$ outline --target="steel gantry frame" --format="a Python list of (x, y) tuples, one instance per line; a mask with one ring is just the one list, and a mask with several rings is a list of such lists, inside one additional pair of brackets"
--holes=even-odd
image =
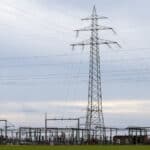
[(45, 116), (45, 139), (47, 142), (47, 134), (48, 124), (47, 126), (49, 120), (50, 121), (77, 121), (77, 130), (78, 128), (77, 132), (78, 130), (77, 135), (77, 139), (79, 142), (79, 137), (80, 137), (79, 133), (80, 125), (80, 118), (47, 118), (47, 113)]

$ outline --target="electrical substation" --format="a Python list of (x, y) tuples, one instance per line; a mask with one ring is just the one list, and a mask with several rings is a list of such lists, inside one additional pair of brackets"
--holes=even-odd
[[(14, 125), (10, 125), (7, 120), (0, 120), (1, 127), (0, 130), (0, 144), (14, 144), (26, 145), (24, 144), (30, 145), (34, 144), (61, 145), (71, 145), (94, 144), (150, 144), (150, 127), (131, 127), (123, 128), (107, 127), (107, 124), (105, 124), (105, 120), (103, 112), (103, 104), (101, 78), (101, 65), (100, 61), (101, 56), (100, 51), (100, 45), (105, 45), (109, 48), (111, 48), (111, 45), (115, 45), (121, 47), (119, 43), (115, 41), (107, 40), (99, 38), (99, 31), (104, 30), (111, 30), (114, 34), (116, 33), (112, 27), (99, 25), (99, 20), (108, 18), (103, 16), (98, 16), (96, 11), (96, 7), (94, 5), (91, 16), (81, 19), (84, 21), (91, 21), (90, 26), (83, 28), (75, 30), (78, 36), (80, 32), (90, 32), (90, 36), (89, 39), (81, 42), (71, 44), (73, 50), (77, 46), (81, 46), (83, 49), (86, 45), (90, 49), (89, 54), (89, 70), (88, 89), (88, 93), (87, 108), (85, 108), (86, 112), (85, 121), (82, 125), (81, 122), (82, 118), (78, 117), (79, 118), (49, 118), (45, 113), (45, 119), (42, 120), (45, 126), (41, 127), (32, 127), (22, 126), (16, 129)], [(73, 122), (75, 126), (61, 126), (65, 122)], [(51, 125), (51, 122), (56, 122), (54, 123), (60, 125), (57, 127)]]

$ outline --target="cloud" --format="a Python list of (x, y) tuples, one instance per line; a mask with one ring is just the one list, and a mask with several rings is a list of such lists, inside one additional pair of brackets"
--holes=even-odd
[[(28, 125), (33, 123), (33, 125), (39, 126), (43, 124), (43, 120), (45, 112), (46, 112), (50, 115), (47, 115), (52, 118), (56, 117), (58, 118), (62, 117), (66, 118), (71, 117), (85, 117), (87, 104), (87, 101), (58, 101), (52, 100), (54, 101), (44, 102), (25, 102), (21, 103), (17, 102), (9, 102), (1, 104), (0, 109), (0, 118), (3, 119), (7, 119), (12, 122), (14, 122), (18, 125), (21, 124)], [(104, 113), (106, 125), (113, 124), (117, 125), (115, 121), (119, 118), (121, 119), (120, 122), (127, 126), (129, 124), (127, 123), (134, 124), (133, 120), (138, 123), (138, 117), (141, 118), (143, 124), (146, 123), (148, 124), (148, 118), (150, 114), (150, 111), (148, 106), (150, 105), (150, 101), (148, 100), (143, 100), (139, 101), (135, 100), (108, 100), (103, 102)], [(124, 119), (119, 117), (124, 116)], [(40, 123), (36, 123), (39, 122), (40, 120)], [(128, 122), (127, 120), (128, 117)]]
[[(104, 114), (110, 118), (105, 122), (109, 122), (108, 120), (113, 120), (114, 116), (126, 116), (127, 120), (126, 123), (139, 115), (144, 118), (143, 123), (147, 121), (149, 101), (144, 99), (149, 99), (149, 83), (146, 77), (149, 73), (149, 52), (139, 48), (139, 51), (133, 51), (133, 48), (149, 47), (149, 25), (150, 23), (147, 18), (149, 18), (149, 0), (142, 1), (138, 0), (121, 2), (120, 0), (113, 1), (107, 0), (97, 1), (99, 0), (91, 1), (92, 0), (85, 1), (73, 0), (69, 1), (59, 0), (54, 1), (44, 0), (0, 0), (0, 57), (16, 57), (25, 56), (29, 57), (34, 55), (39, 56), (45, 56), (53, 54), (60, 54), (71, 52), (69, 45), (74, 40), (74, 36), (72, 29), (77, 27), (87, 26), (88, 23), (80, 22), (80, 18), (88, 16), (91, 12), (91, 8), (95, 2), (96, 3), (98, 12), (102, 11), (102, 14), (111, 18), (105, 24), (116, 27), (118, 33), (118, 37), (105, 33), (99, 35), (109, 39), (115, 39), (121, 42), (123, 49), (119, 50), (120, 52), (102, 47), (102, 57), (103, 61), (102, 68), (104, 68), (103, 81), (104, 100), (110, 97), (111, 101), (104, 101)], [(50, 112), (54, 116), (58, 115), (68, 116), (73, 114), (77, 116), (85, 115), (85, 113), (87, 102), (82, 102), (70, 100), (69, 102), (64, 101), (65, 98), (70, 99), (77, 95), (83, 99), (87, 86), (78, 85), (76, 91), (72, 82), (76, 82), (76, 80), (65, 78), (66, 79), (61, 86), (59, 81), (60, 77), (56, 77), (57, 83), (51, 78), (54, 82), (53, 84), (47, 80), (43, 81), (24, 80), (15, 81), (19, 78), (30, 78), (32, 73), (36, 75), (43, 74), (48, 74), (51, 70), (55, 73), (59, 74), (58, 69), (61, 73), (68, 72), (72, 72), (73, 75), (76, 65), (71, 65), (65, 69), (48, 66), (43, 68), (39, 65), (31, 67), (35, 62), (31, 62), (28, 65), (30, 69), (28, 69), (26, 62), (15, 61), (15, 66), (13, 61), (9, 62), (7, 59), (5, 62), (1, 62), (0, 69), (1, 75), (5, 77), (5, 82), (4, 84), (0, 82), (0, 98), (2, 103), (0, 107), (1, 118), (6, 118), (17, 122), (18, 120), (26, 122), (42, 120), (41, 119), (45, 111)], [(87, 64), (87, 55), (86, 58), (78, 57), (68, 59), (68, 62), (78, 62), (83, 59), (86, 59)], [(78, 73), (88, 68), (85, 65), (78, 69)], [(14, 81), (7, 80), (8, 75), (17, 79)], [(54, 64), (57, 62), (58, 58), (49, 58)], [(87, 54), (90, 50), (86, 49), (83, 53)], [(87, 39), (86, 34), (80, 37)], [(130, 98), (135, 99), (140, 99), (137, 101), (134, 100), (130, 101)], [(138, 83), (139, 79), (143, 79), (141, 83)], [(60, 65), (65, 67), (64, 62)], [(116, 98), (121, 100), (112, 100)], [(44, 59), (39, 62), (43, 63)], [(16, 64), (21, 66), (15, 67)], [(58, 100), (62, 97), (62, 101)], [(120, 118), (115, 119), (120, 121)], [(145, 55), (147, 59), (145, 62)], [(71, 54), (74, 55), (75, 51)]]
[[(66, 38), (66, 42), (70, 37), (71, 39), (70, 34), (72, 31), (72, 27), (74, 23), (75, 20), (69, 16), (65, 15), (65, 14), (60, 12), (53, 9), (49, 9), (48, 11), (45, 10), (41, 7), (39, 7), (38, 3), (32, 3), (29, 1), (22, 1), (22, 3), (14, 0), (12, 1), (7, 1), (9, 2), (2, 1), (0, 2), (1, 4), (0, 8), (2, 11), (1, 15), (0, 13), (0, 17), (2, 20), (2, 24), (0, 27), (1, 34), (0, 38), (2, 43), (4, 44), (0, 45), (4, 47), (1, 49), (5, 49), (5, 51), (1, 51), (1, 54), (6, 55), (30, 55), (34, 54), (41, 55), (47, 54), (54, 53), (59, 50), (64, 51), (65, 44), (64, 43)], [(69, 41), (67, 45), (67, 47), (69, 47)], [(61, 44), (56, 44), (57, 42)]]

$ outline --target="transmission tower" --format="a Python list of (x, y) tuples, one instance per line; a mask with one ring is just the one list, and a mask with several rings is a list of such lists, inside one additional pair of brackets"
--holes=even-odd
[(87, 139), (89, 139), (93, 138), (93, 131), (97, 130), (95, 131), (97, 132), (96, 135), (98, 135), (94, 138), (99, 138), (101, 141), (104, 140), (105, 136), (105, 129), (103, 112), (102, 101), (102, 97), (101, 80), (100, 61), (100, 51), (99, 46), (103, 44), (108, 46), (110, 49), (112, 44), (116, 44), (117, 46), (121, 46), (115, 41), (106, 40), (99, 38), (99, 30), (112, 30), (114, 34), (115, 32), (112, 27), (103, 26), (99, 25), (98, 22), (99, 19), (107, 19), (107, 17), (102, 16), (98, 16), (96, 12), (96, 7), (94, 6), (93, 8), (92, 15), (86, 18), (85, 18), (81, 20), (87, 21), (91, 21), (91, 25), (87, 27), (81, 29), (75, 30), (77, 32), (77, 36), (78, 35), (80, 31), (90, 31), (91, 33), (90, 39), (77, 43), (72, 44), (70, 45), (74, 48), (76, 46), (82, 46), (83, 48), (87, 45), (90, 46), (90, 51), (89, 70), (89, 74), (88, 93), (88, 101), (87, 112), (86, 116), (85, 129), (87, 130), (86, 135)]

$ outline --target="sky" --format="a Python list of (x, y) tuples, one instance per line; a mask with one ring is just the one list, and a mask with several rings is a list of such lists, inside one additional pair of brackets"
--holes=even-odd
[(88, 89), (88, 73), (89, 47), (72, 50), (70, 44), (77, 41), (81, 41), (87, 38), (91, 34), (82, 32), (77, 40), (73, 30), (88, 26), (90, 22), (81, 21), (81, 18), (91, 15), (92, 7), (96, 4), (97, 13), (103, 16), (107, 16), (108, 20), (100, 20), (99, 24), (113, 27), (117, 33), (117, 36), (108, 31), (103, 31), (99, 33), (101, 38), (118, 41), (123, 48), (113, 47), (110, 49), (105, 46), (100, 46), (101, 67), (102, 77), (103, 107), (105, 122), (106, 126), (124, 127), (136, 125), (143, 126), (149, 126), (150, 122), (148, 118), (150, 114), (149, 105), (150, 107), (150, 79), (149, 75), (150, 71), (150, 16), (149, 8), (150, 4), (150, 0), (125, 0), (58, 0), (1, 0), (0, 3), (0, 103), (0, 118), (5, 119), (18, 126), (44, 126), (44, 115), (46, 111), (49, 117), (71, 117), (71, 116), (84, 118), (86, 113)]

